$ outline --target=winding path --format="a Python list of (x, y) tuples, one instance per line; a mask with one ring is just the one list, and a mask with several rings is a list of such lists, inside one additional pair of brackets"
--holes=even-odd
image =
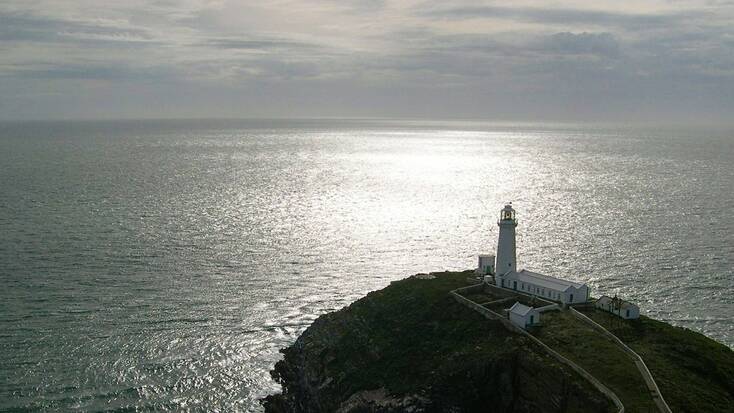
[[(451, 291), (451, 295), (460, 303), (478, 312), (487, 318), (496, 319), (502, 322), (505, 327), (512, 331), (520, 333), (525, 335), (538, 344), (554, 357), (572, 368), (584, 377), (615, 403), (620, 413), (626, 409), (617, 395), (593, 376), (577, 364), (554, 350), (547, 345), (541, 340), (528, 332), (513, 325), (503, 316), (465, 297), (460, 293), (484, 292), (484, 282)], [(579, 320), (602, 334), (631, 358), (642, 377), (652, 400), (657, 408), (662, 413), (673, 413), (665, 401), (651, 373), (641, 357), (611, 332), (585, 315), (571, 307), (567, 310)], [(496, 301), (506, 301), (511, 300), (511, 296)]]
[(640, 373), (645, 381), (649, 392), (660, 412), (665, 413), (673, 413), (665, 401), (651, 373), (641, 357), (623, 342), (615, 335), (599, 324), (580, 312), (571, 307), (570, 309), (571, 313), (581, 320), (592, 326), (618, 345), (632, 358)]
[(625, 409), (623, 404), (617, 395), (600, 381), (580, 366), (554, 350), (544, 343), (539, 339), (523, 329), (517, 327), (511, 323), (504, 317), (476, 303), (460, 294), (460, 292), (468, 292), (479, 289), (483, 289), (483, 283), (453, 290), (450, 293), (456, 301), (463, 305), (480, 313), (484, 318), (499, 320), (507, 328), (512, 331), (525, 335), (542, 348), (553, 357), (565, 364), (582, 376), (615, 404), (618, 413), (624, 413)]

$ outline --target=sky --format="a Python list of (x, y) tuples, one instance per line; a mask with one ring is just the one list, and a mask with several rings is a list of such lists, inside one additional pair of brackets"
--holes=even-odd
[(3, 0), (0, 4), (0, 119), (77, 119), (222, 117), (235, 118), (370, 117), (544, 121), (656, 122), (728, 123), (734, 118), (734, 0), (567, 1), (562, 0), (495, 2), (470, 1), (314, 0), (233, 1), (221, 0), (123, 0)]

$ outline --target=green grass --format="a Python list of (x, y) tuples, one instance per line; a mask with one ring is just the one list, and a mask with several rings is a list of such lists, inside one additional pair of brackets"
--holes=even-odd
[[(508, 297), (508, 294), (512, 292), (509, 289), (504, 295), (496, 294), (492, 289), (487, 289), (483, 292), (475, 292), (463, 294), (463, 296), (472, 301), (479, 304), (491, 303), (484, 306), (500, 315), (504, 314), (504, 310), (510, 308), (517, 302), (530, 306), (539, 307), (547, 305), (547, 303), (522, 294), (514, 294), (514, 298), (513, 296)], [(496, 303), (501, 300), (506, 300), (501, 302)]]
[(439, 373), (436, 369), (436, 364), (425, 362), (431, 359), (439, 359), (448, 354), (458, 362), (463, 357), (470, 355), (478, 359), (489, 359), (500, 355), (506, 347), (502, 345), (512, 334), (467, 308), (459, 305), (449, 296), (448, 291), (468, 285), (465, 273), (445, 273), (432, 280), (407, 279), (395, 282), (388, 288), (368, 294), (367, 299), (349, 307), (349, 311), (354, 318), (361, 320), (361, 328), (348, 330), (340, 343), (335, 364), (368, 346), (380, 354), (380, 363), (369, 364), (360, 367), (361, 373), (349, 384), (355, 390), (387, 384), (390, 389), (398, 393), (407, 392), (414, 387), (416, 377), (430, 377)]
[[(284, 351), (285, 359), (277, 364), (274, 375), (283, 384), (284, 395), (270, 397), (272, 411), (303, 411), (293, 406), (318, 399), (311, 411), (332, 411), (355, 392), (384, 388), (392, 395), (419, 395), (432, 401), (431, 411), (549, 411), (580, 412), (612, 410), (612, 405), (585, 380), (548, 355), (525, 336), (507, 331), (498, 320), (489, 320), (456, 302), (448, 291), (475, 283), (469, 279), (471, 272), (451, 273), (434, 273), (435, 279), (407, 278), (368, 295), (342, 310), (322, 316), (293, 345)], [(619, 337), (643, 357), (673, 412), (734, 412), (734, 355), (731, 349), (700, 334), (643, 317), (629, 321), (592, 309), (579, 309)], [(619, 395), (628, 413), (657, 411), (643, 379), (630, 356), (610, 340), (568, 312), (551, 311), (542, 314), (542, 326), (532, 328), (531, 332), (552, 348), (580, 365)], [(499, 293), (468, 293), (469, 298), (481, 303), (500, 299)], [(515, 300), (488, 306), (497, 312), (512, 305)], [(519, 297), (518, 301), (529, 303), (527, 297)], [(317, 397), (311, 393), (314, 387), (319, 389)]]
[[(517, 301), (527, 306), (536, 307), (541, 307), (549, 304), (547, 302), (532, 298), (525, 295), (517, 295), (517, 297), (515, 301)], [(508, 307), (514, 304), (514, 300)]]
[(734, 352), (726, 346), (690, 330), (674, 326), (642, 316), (637, 320), (625, 320), (602, 311), (587, 308), (584, 313), (616, 335), (643, 358), (656, 381), (664, 398), (673, 412), (734, 412)]
[(506, 316), (505, 309), (509, 309), (514, 303), (514, 301), (508, 301), (510, 302), (505, 302), (486, 305), (485, 306), (485, 307), (501, 316)]
[(476, 312), (457, 303), (448, 291), (469, 285), (467, 272), (459, 273), (436, 273), (436, 278), (427, 280), (410, 278), (394, 282), (388, 287), (371, 293), (344, 309), (321, 317), (299, 338), (298, 342), (284, 351), (285, 359), (276, 365), (275, 376), (282, 384), (286, 393), (295, 394), (302, 390), (302, 371), (309, 371), (309, 377), (331, 378), (320, 392), (320, 409), (327, 411), (358, 391), (386, 388), (391, 395), (420, 394), (435, 402), (433, 410), (486, 411), (548, 411), (549, 406), (560, 406), (563, 412), (608, 411), (614, 406), (585, 380), (547, 354), (525, 337), (506, 330), (499, 321), (486, 319)]
[(644, 380), (638, 371), (632, 359), (616, 345), (582, 322), (568, 312), (551, 311), (543, 313), (541, 317), (542, 326), (533, 329), (533, 334), (552, 348), (578, 364), (615, 392), (625, 406), (626, 412), (649, 412), (656, 411), (655, 405), (647, 390)]
[(463, 296), (474, 302), (481, 304), (488, 302), (493, 301), (500, 299), (501, 298), (497, 297), (483, 293), (471, 293), (469, 294), (464, 294)]

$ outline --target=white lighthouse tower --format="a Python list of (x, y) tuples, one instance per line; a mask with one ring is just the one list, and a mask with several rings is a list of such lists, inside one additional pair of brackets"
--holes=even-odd
[[(589, 302), (590, 288), (583, 283), (541, 274), (523, 269), (518, 273), (516, 259), (516, 232), (517, 222), (512, 204), (508, 202), (500, 212), (500, 216), (498, 221), (499, 233), (495, 263), (494, 267), (490, 264), (495, 257), (491, 255), (479, 255), (479, 263), (478, 274), (485, 274), (484, 283), (491, 283), (494, 276), (494, 284), (498, 287), (513, 291), (519, 294), (541, 298), (546, 301), (554, 301), (563, 305)], [(542, 306), (539, 312), (548, 311), (556, 307), (550, 306)], [(523, 317), (530, 313), (524, 312)]]
[(495, 271), (495, 284), (504, 287), (502, 279), (502, 276), (509, 272), (516, 272), (516, 243), (515, 230), (517, 223), (515, 216), (515, 212), (510, 202), (501, 210), (498, 223), (499, 229), (499, 236), (497, 248)]

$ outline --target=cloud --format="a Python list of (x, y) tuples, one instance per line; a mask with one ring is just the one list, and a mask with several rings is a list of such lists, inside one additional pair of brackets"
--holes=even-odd
[(38, 64), (29, 69), (18, 70), (12, 74), (15, 77), (27, 79), (48, 80), (89, 80), (94, 81), (99, 80), (122, 81), (128, 81), (132, 80), (148, 82), (159, 82), (174, 79), (174, 74), (165, 67), (151, 67), (145, 68), (129, 66), (124, 64), (110, 64), (106, 65), (92, 64), (81, 65), (79, 64), (47, 64), (49, 65)]
[(579, 24), (612, 27), (621, 27), (629, 30), (634, 29), (649, 29), (653, 27), (665, 26), (694, 18), (705, 16), (707, 14), (700, 11), (691, 12), (641, 13), (578, 9), (539, 7), (482, 6), (465, 6), (461, 7), (440, 7), (422, 11), (422, 15), (436, 19), (467, 19), (486, 18), (507, 19), (545, 24), (555, 24), (570, 25)]
[[(77, 102), (57, 109), (64, 112), (91, 113), (85, 102), (103, 101), (105, 96), (126, 96), (128, 104), (120, 109), (120, 116), (136, 116), (134, 99), (152, 99), (169, 108), (180, 107), (182, 95), (208, 96), (207, 103), (199, 105), (200, 116), (239, 113), (238, 106), (266, 116), (309, 114), (323, 108), (322, 116), (485, 116), (489, 107), (496, 116), (577, 117), (579, 107), (586, 116), (606, 119), (644, 100), (671, 118), (679, 117), (685, 102), (699, 102), (686, 108), (691, 116), (697, 113), (726, 117), (726, 107), (734, 107), (734, 9), (731, 4), (691, 0), (640, 4), (605, 0), (592, 4), (562, 0), (554, 6), (535, 0), (521, 0), (510, 5), (482, 2), (394, 1), (281, 0), (274, 2), (131, 0), (124, 2), (81, 0), (73, 2), (7, 0), (0, 5), (0, 102), (5, 110), (18, 102), (30, 102), (21, 109), (7, 110), (0, 116), (53, 117), (58, 100), (43, 100), (48, 90)], [(188, 100), (186, 113), (195, 112), (197, 99)], [(628, 115), (639, 116), (633, 108)]]
[(211, 47), (225, 49), (254, 50), (254, 51), (263, 50), (290, 50), (294, 49), (307, 50), (313, 50), (321, 48), (318, 45), (295, 41), (272, 39), (249, 39), (227, 38), (219, 38), (217, 39), (208, 39), (198, 45), (205, 47)]
[(0, 12), (0, 41), (53, 42), (99, 41), (112, 42), (147, 42), (152, 40), (151, 34), (145, 29), (133, 27), (123, 22), (106, 20), (75, 21), (20, 14), (9, 14)]
[(612, 34), (608, 33), (590, 33), (584, 32), (576, 34), (569, 32), (560, 32), (552, 35), (546, 38), (542, 45), (543, 49), (550, 52), (566, 55), (593, 55), (602, 56), (610, 58), (616, 58), (620, 56), (620, 45)]

